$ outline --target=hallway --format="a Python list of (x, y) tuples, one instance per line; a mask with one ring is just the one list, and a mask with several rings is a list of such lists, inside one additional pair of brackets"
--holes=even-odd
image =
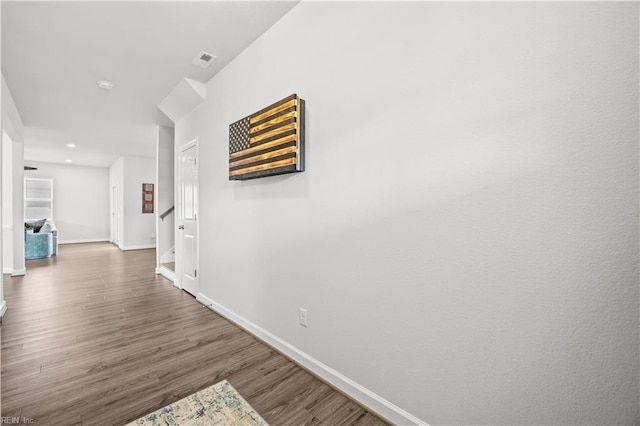
[(2, 415), (30, 418), (38, 425), (116, 425), (126, 423), (226, 378), (271, 425), (304, 424), (350, 425), (375, 425), (383, 422), (244, 331), (198, 303), (188, 294), (175, 288), (168, 281), (154, 273), (155, 250), (120, 251), (107, 243), (62, 245), (58, 257), (27, 262), (27, 276), (4, 279), (5, 297), (9, 307), (2, 326)]

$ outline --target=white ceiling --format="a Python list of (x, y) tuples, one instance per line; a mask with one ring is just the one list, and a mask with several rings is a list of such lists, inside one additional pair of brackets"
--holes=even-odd
[[(184, 77), (203, 82), (207, 81), (294, 6), (296, 2), (257, 1), (215, 2), (66, 2), (50, 1), (40, 2), (2, 1), (2, 71), (25, 125), (25, 160), (65, 163), (68, 158), (75, 164), (109, 167), (119, 156), (127, 155), (151, 157), (155, 155), (158, 124), (172, 124), (156, 107)], [(190, 63), (203, 50), (218, 56), (205, 71)], [(102, 79), (112, 81), (116, 87), (110, 92), (98, 88), (96, 82)], [(77, 144), (75, 150), (64, 146), (68, 143)]]

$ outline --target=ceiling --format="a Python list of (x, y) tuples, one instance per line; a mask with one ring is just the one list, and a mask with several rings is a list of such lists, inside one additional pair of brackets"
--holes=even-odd
[[(156, 107), (184, 77), (203, 82), (207, 81), (292, 8), (297, 2), (256, 1), (182, 2), (147, 1), (139, 2), (106, 1), (102, 2), (3, 1), (1, 15), (2, 71), (25, 126), (25, 160), (61, 163), (71, 159), (73, 164), (108, 167), (120, 156), (155, 156), (158, 124), (173, 125)], [(203, 50), (217, 57), (207, 69), (198, 68), (190, 64)], [(115, 85), (111, 92), (98, 88), (97, 80), (109, 80)], [(76, 148), (65, 147), (70, 143), (75, 144)]]

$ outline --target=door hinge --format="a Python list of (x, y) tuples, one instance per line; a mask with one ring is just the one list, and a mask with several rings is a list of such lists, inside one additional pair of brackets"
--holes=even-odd
[(194, 270), (194, 278), (197, 277), (197, 270)]

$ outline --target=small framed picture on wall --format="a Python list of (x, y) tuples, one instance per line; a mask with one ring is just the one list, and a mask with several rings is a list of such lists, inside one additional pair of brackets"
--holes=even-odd
[(150, 183), (142, 183), (142, 214), (150, 214), (154, 213), (154, 184)]

